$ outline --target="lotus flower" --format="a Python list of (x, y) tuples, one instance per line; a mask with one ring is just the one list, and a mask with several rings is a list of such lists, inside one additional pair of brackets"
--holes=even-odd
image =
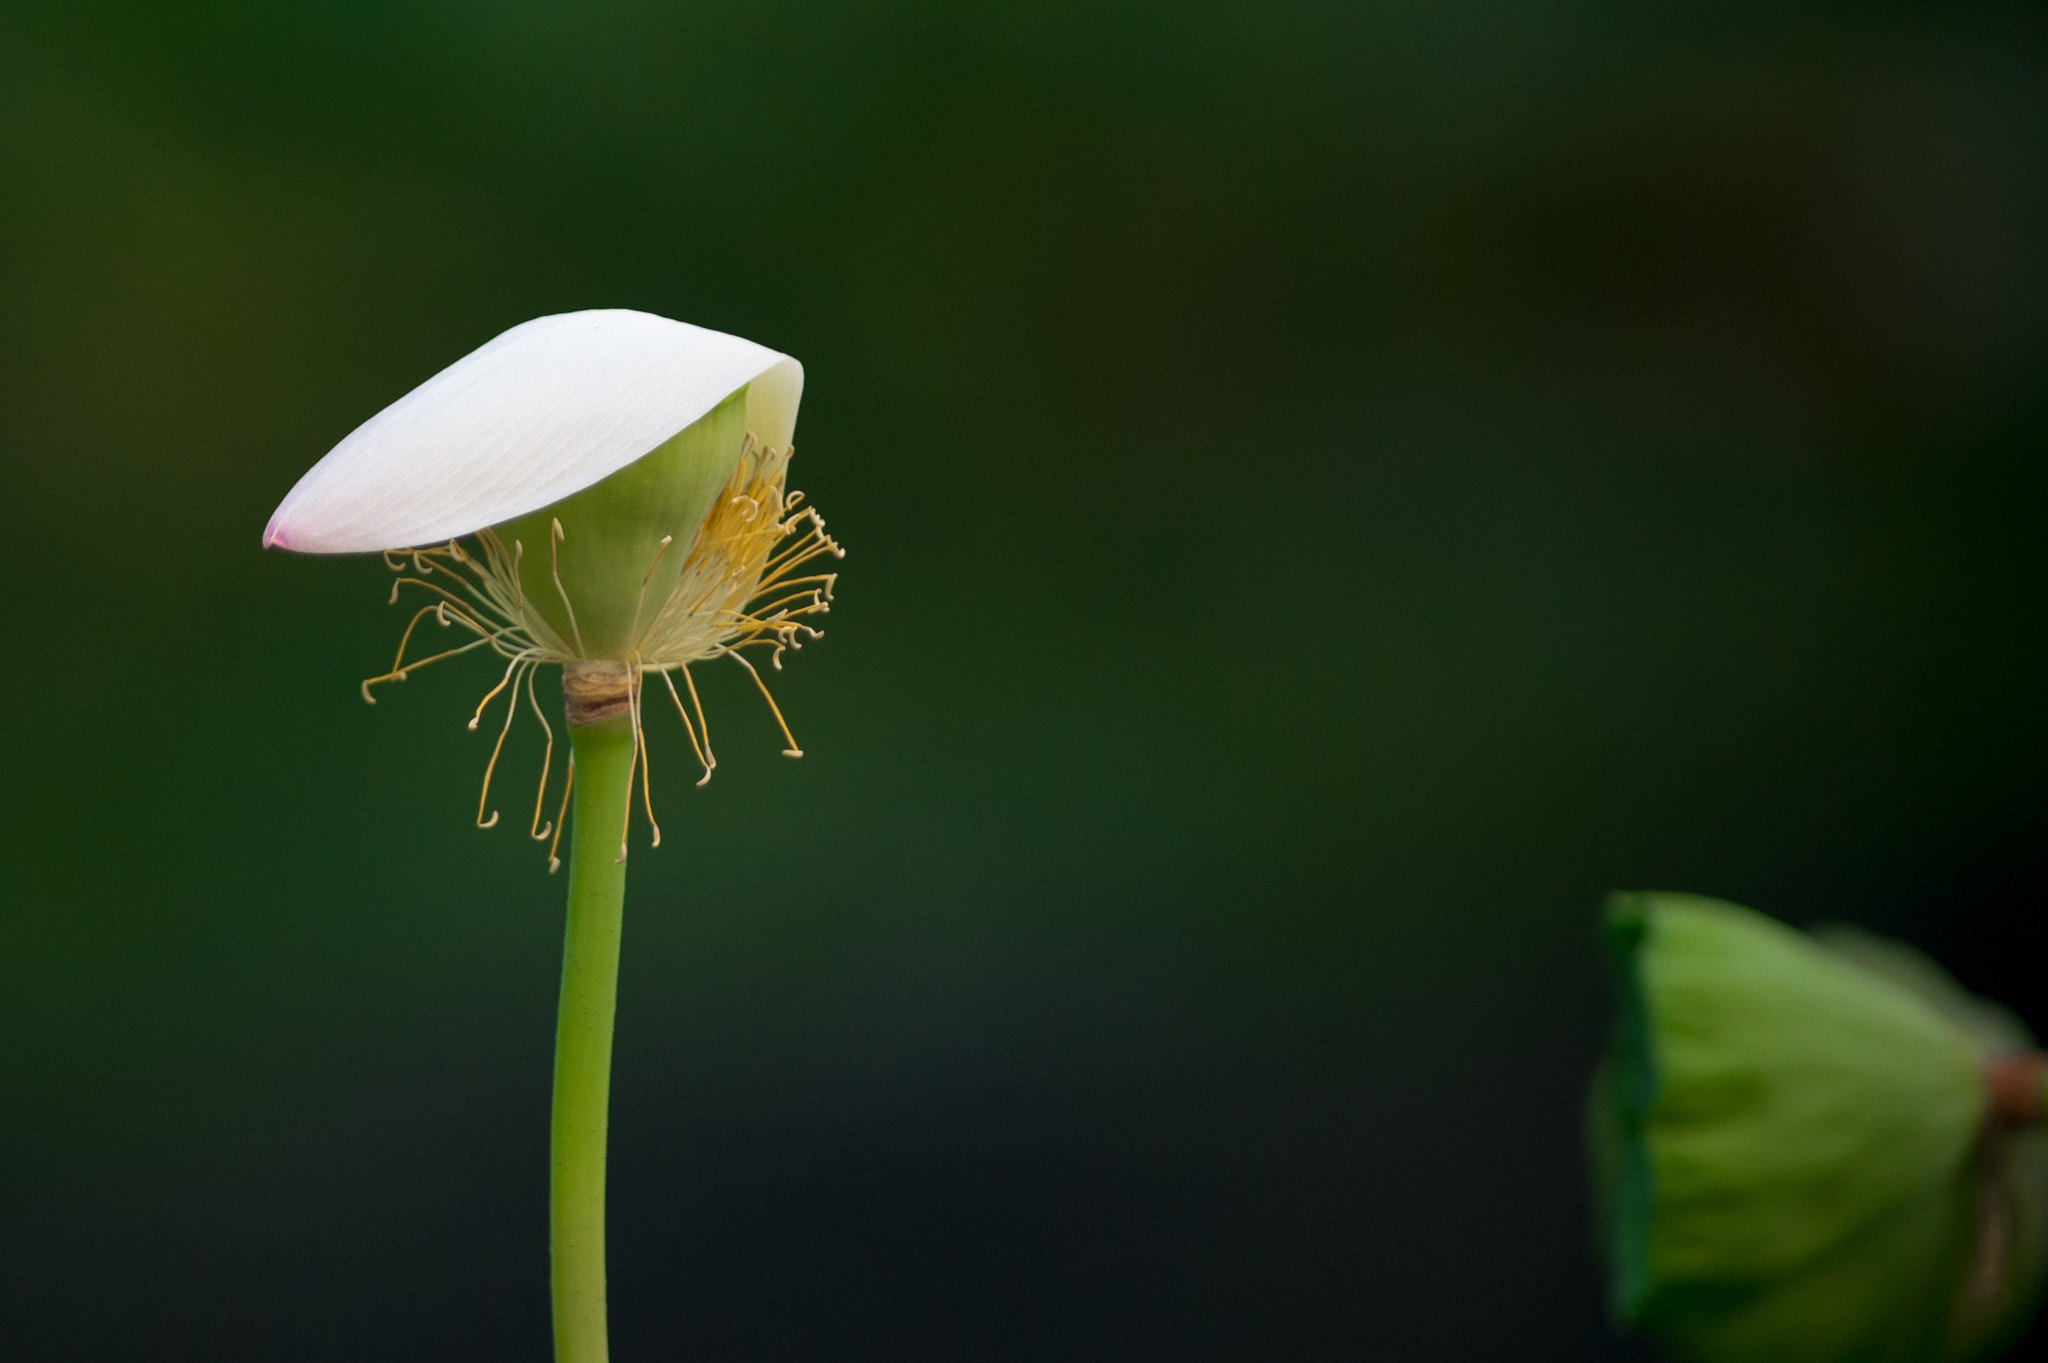
[[(804, 620), (827, 611), (835, 575), (804, 571), (822, 556), (843, 557), (818, 514), (785, 486), (803, 370), (793, 359), (745, 340), (643, 313), (606, 309), (538, 318), (507, 331), (365, 422), (303, 477), (272, 516), (262, 543), (304, 553), (380, 553), (397, 576), (391, 599), (410, 587), (427, 598), (406, 626), (391, 670), (363, 682), (363, 694), (446, 657), (487, 649), (506, 663), (469, 722), (473, 730), (502, 695), (506, 714), (483, 781), (476, 822), (487, 828), (491, 775), (522, 700), (548, 736), (529, 834), (550, 843), (551, 872), (575, 795), (551, 1133), (551, 1282), (558, 1363), (603, 1363), (607, 1357), (604, 1198), (609, 1077), (627, 845), (635, 772), (656, 845), (640, 699), (646, 675), (662, 678), (708, 779), (716, 763), (689, 666), (730, 656), (753, 676), (783, 732), (789, 757), (802, 755), (746, 651), (765, 650), (773, 662), (819, 633)], [(537, 669), (561, 664), (571, 751), (558, 814), (542, 825), (554, 735), (533, 688)], [(466, 635), (465, 641), (421, 657), (409, 653), (425, 622)], [(680, 672), (692, 701), (687, 709), (673, 679)]]
[[(363, 693), (441, 659), (486, 647), (506, 660), (505, 672), (469, 722), (473, 729), (502, 694), (507, 709), (476, 814), (487, 828), (490, 776), (522, 696), (553, 742), (532, 687), (537, 667), (561, 663), (571, 726), (628, 714), (645, 798), (647, 745), (638, 707), (643, 677), (662, 677), (708, 780), (716, 762), (688, 666), (730, 656), (755, 678), (795, 758), (802, 754), (746, 650), (766, 649), (779, 669), (783, 652), (819, 635), (803, 618), (827, 612), (835, 574), (801, 572), (821, 556), (843, 557), (817, 512), (784, 487), (803, 375), (796, 360), (737, 337), (630, 310), (597, 310), (543, 317), (518, 325), (441, 372), (357, 428), (302, 478), (272, 516), (262, 543), (303, 553), (381, 553), (398, 576), (391, 598), (412, 587), (429, 596), (407, 627), (391, 670), (363, 682)], [(463, 644), (408, 661), (417, 628), (428, 619), (472, 636)], [(559, 818), (541, 827), (547, 759), (529, 833), (559, 838)], [(680, 671), (693, 703), (687, 710), (672, 676)]]

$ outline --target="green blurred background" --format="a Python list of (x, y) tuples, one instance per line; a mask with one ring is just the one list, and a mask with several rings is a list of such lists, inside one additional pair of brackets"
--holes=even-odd
[[(330, 444), (436, 369), (533, 314), (634, 306), (758, 338), (808, 365), (796, 477), (851, 549), (828, 639), (795, 659), (777, 692), (809, 756), (791, 764), (743, 675), (709, 674), (719, 779), (697, 791), (679, 725), (653, 727), (664, 846), (634, 856), (613, 1108), (613, 1320), (620, 1359), (1579, 1359), (1634, 1356), (1608, 1341), (1578, 1165), (1577, 1107), (1606, 1004), (1593, 914), (1612, 885), (1717, 893), (1799, 921), (1847, 916), (1928, 944), (1975, 986), (2048, 1018), (2040, 953), (2024, 945), (2041, 874), (2041, 448), (2048, 416), (2048, 28), (2030, 8), (1464, 1), (1031, 3), (0, 2), (0, 490), (10, 646), (0, 678), (0, 1355), (10, 1359), (544, 1360), (546, 1099), (562, 885), (519, 831), (468, 826), (489, 738), (463, 728), (488, 666), (439, 668), (362, 705), (403, 624), (378, 563), (259, 552), (268, 511)], [(538, 747), (512, 747), (503, 804), (515, 812)]]

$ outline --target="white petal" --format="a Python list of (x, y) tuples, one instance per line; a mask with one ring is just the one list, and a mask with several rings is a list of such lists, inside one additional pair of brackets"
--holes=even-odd
[(706, 413), (748, 383), (748, 426), (761, 441), (778, 447), (791, 441), (802, 384), (802, 367), (791, 358), (737, 337), (631, 310), (593, 310), (538, 318), (514, 327), (445, 369), (358, 427), (300, 479), (272, 516), (262, 543), (308, 553), (367, 552), (441, 542), (546, 506), (616, 473)]

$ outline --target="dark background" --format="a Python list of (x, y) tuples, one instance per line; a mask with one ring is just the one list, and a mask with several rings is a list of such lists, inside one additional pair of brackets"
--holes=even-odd
[[(1803, 921), (1846, 916), (1929, 945), (1970, 983), (2048, 1021), (2037, 916), (2043, 756), (2039, 449), (2048, 431), (2048, 23), (1995, 5), (1383, 3), (488, 3), (0, 2), (0, 699), (0, 1355), (10, 1359), (544, 1360), (545, 1121), (562, 884), (518, 830), (468, 826), (488, 739), (463, 729), (488, 667), (439, 668), (361, 704), (401, 625), (377, 563), (260, 553), (264, 519), (300, 473), (359, 421), (504, 327), (553, 310), (629, 305), (744, 334), (807, 363), (797, 474), (851, 550), (828, 639), (793, 661), (778, 694), (810, 756), (792, 764), (738, 672), (705, 680), (723, 764), (699, 791), (673, 719), (652, 729), (664, 847), (634, 855), (613, 1107), (613, 1318), (618, 1359), (1585, 1359), (1631, 1356), (1607, 1341), (1580, 1171), (1576, 1113), (1605, 1008), (1594, 915), (1610, 886), (1688, 888)], [(514, 810), (538, 751), (515, 735), (503, 799)]]

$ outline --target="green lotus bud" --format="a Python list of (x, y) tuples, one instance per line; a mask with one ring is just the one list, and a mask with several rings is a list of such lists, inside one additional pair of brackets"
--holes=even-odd
[(2026, 1322), (2043, 1276), (2048, 1144), (2036, 1129), (2043, 1104), (2043, 1064), (2011, 1014), (1968, 995), (1917, 951), (1847, 929), (1808, 935), (1733, 904), (1678, 894), (1619, 894), (1610, 899), (1606, 924), (1618, 980), (1618, 1025), (1593, 1087), (1589, 1124), (1615, 1320), (1692, 1363), (1940, 1363), (1990, 1357)]

